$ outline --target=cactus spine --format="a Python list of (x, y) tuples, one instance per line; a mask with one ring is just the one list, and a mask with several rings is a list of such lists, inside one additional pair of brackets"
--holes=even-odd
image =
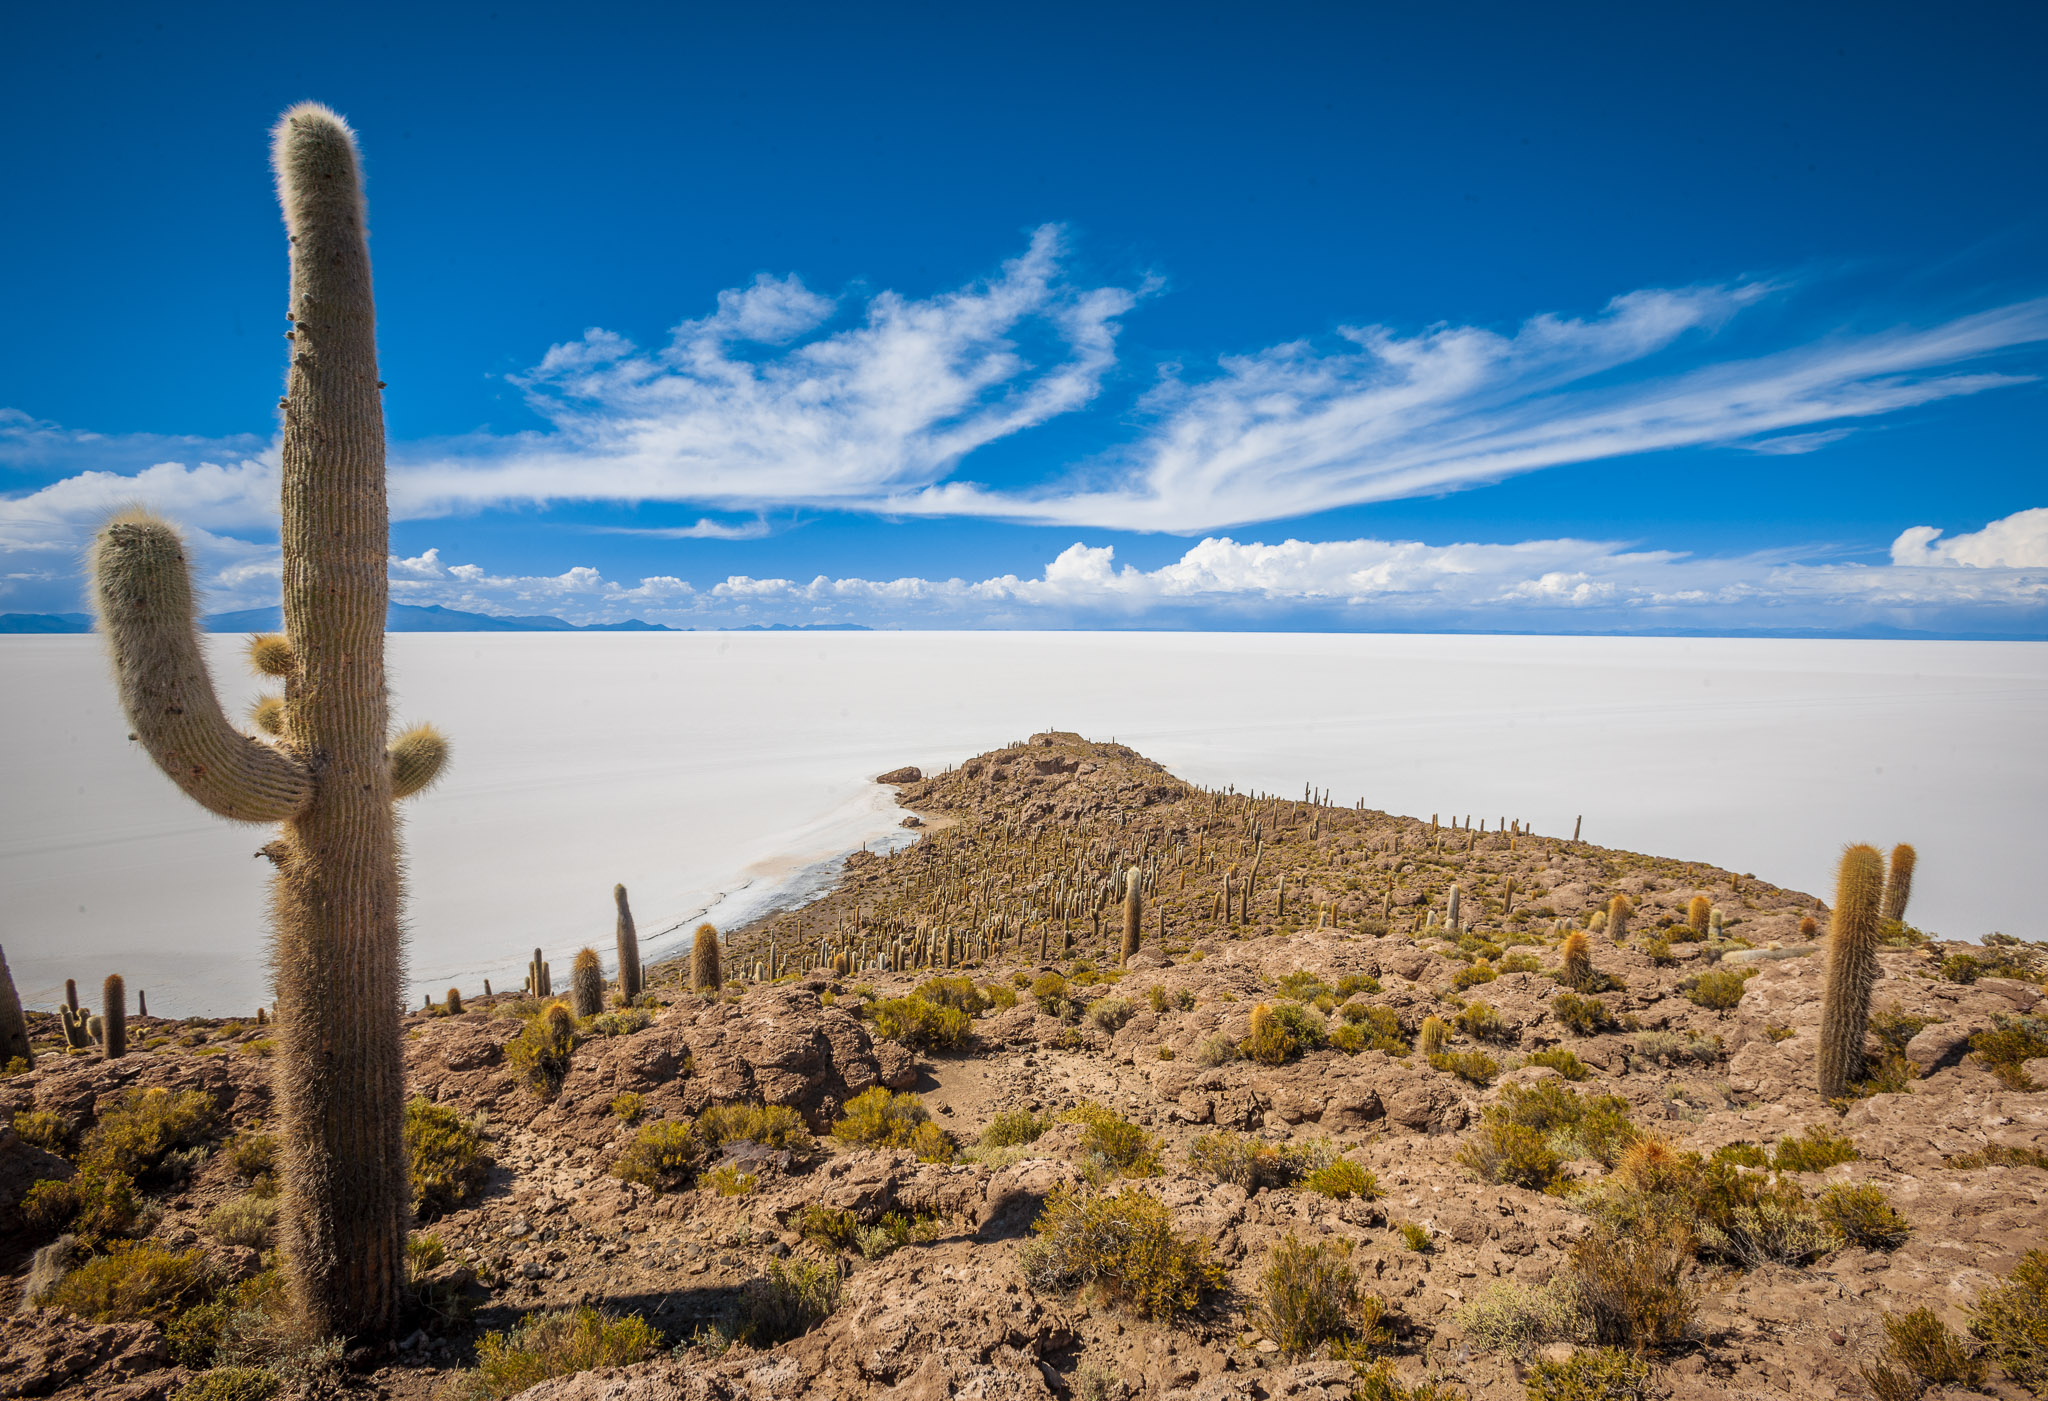
[(106, 1059), (115, 1059), (125, 1055), (127, 1051), (125, 982), (120, 974), (111, 974), (103, 981), (102, 1000), (103, 1052)]
[(1899, 843), (1892, 849), (1884, 888), (1880, 917), (1882, 921), (1902, 922), (1910, 895), (1912, 879), (1917, 861), (1917, 852), (1911, 844)]
[(291, 248), (292, 353), (282, 414), (282, 590), (287, 639), (262, 640), (251, 659), (286, 683), (275, 744), (236, 731), (225, 718), (203, 660), (183, 542), (170, 524), (137, 510), (114, 517), (94, 541), (90, 563), (98, 612), (129, 724), (162, 771), (206, 809), (233, 820), (283, 823), (283, 837), (264, 849), (277, 867), (272, 899), (279, 1036), (274, 1065), (284, 1172), (280, 1247), (300, 1321), (312, 1334), (374, 1337), (390, 1331), (400, 1299), (409, 1198), (402, 1120), (400, 891), (393, 800), (421, 791), (443, 771), (448, 746), (430, 726), (390, 736), (383, 649), (388, 543), (383, 427), (370, 270), (355, 136), (332, 111), (308, 103), (287, 111), (273, 132), (273, 165)]
[(1877, 959), (1878, 928), (1885, 875), (1883, 858), (1874, 847), (1858, 844), (1845, 848), (1838, 871), (1837, 891), (1827, 944), (1819, 1062), (1819, 1091), (1823, 1098), (1834, 1099), (1846, 1094), (1851, 1083), (1863, 1075), (1863, 1052), (1870, 996), (1880, 971)]
[(17, 1058), (23, 1060), (31, 1070), (35, 1062), (23, 1010), (5, 957), (4, 948), (0, 948), (0, 1068), (4, 1068)]
[(587, 947), (578, 952), (572, 965), (571, 984), (572, 1011), (579, 1018), (593, 1017), (602, 1011), (604, 981), (600, 959), (595, 950)]
[(1123, 904), (1123, 929), (1119, 960), (1120, 965), (1136, 954), (1141, 945), (1142, 933), (1143, 901), (1140, 872), (1134, 867), (1127, 872), (1125, 898)]
[(695, 932), (690, 961), (691, 988), (695, 991), (716, 993), (722, 986), (721, 961), (717, 930), (709, 922), (700, 924)]
[(643, 979), (638, 947), (636, 928), (630, 908), (626, 889), (621, 883), (613, 888), (617, 913), (616, 936), (616, 949), (619, 989), (629, 1005), (640, 996), (643, 989)]

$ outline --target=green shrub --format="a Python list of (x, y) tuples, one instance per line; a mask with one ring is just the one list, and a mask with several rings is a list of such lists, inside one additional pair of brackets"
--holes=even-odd
[(1946, 956), (1939, 965), (1940, 976), (1949, 981), (1964, 984), (1974, 983), (1980, 975), (1981, 967), (1980, 961), (1972, 955), (1959, 953)]
[(1976, 1389), (1984, 1382), (1987, 1369), (1983, 1360), (1930, 1309), (1922, 1307), (1901, 1315), (1883, 1315), (1889, 1356), (1922, 1382)]
[(509, 1063), (529, 1090), (544, 1098), (554, 1098), (568, 1073), (575, 1045), (574, 1022), (565, 1003), (553, 1002), (526, 1018), (520, 1034), (509, 1043), (506, 1053)]
[(833, 1249), (852, 1249), (859, 1226), (858, 1218), (851, 1212), (811, 1203), (802, 1207), (792, 1225), (803, 1239)]
[(133, 1181), (127, 1175), (83, 1168), (68, 1179), (45, 1180), (33, 1184), (21, 1203), (22, 1220), (36, 1233), (47, 1237), (69, 1227), (88, 1245), (102, 1244), (129, 1233), (138, 1218), (139, 1206)]
[(188, 1382), (173, 1395), (172, 1401), (267, 1401), (278, 1394), (284, 1383), (277, 1374), (260, 1367), (231, 1366), (210, 1369)]
[(511, 1330), (487, 1333), (477, 1344), (477, 1365), (451, 1382), (444, 1394), (452, 1401), (502, 1401), (545, 1380), (602, 1367), (628, 1366), (651, 1357), (662, 1345), (662, 1335), (637, 1314), (619, 1318), (589, 1306), (527, 1315)]
[(1543, 1285), (1531, 1287), (1499, 1280), (1484, 1286), (1471, 1299), (1456, 1310), (1456, 1320), (1470, 1341), (1482, 1350), (1516, 1358), (1526, 1358), (1551, 1341), (1576, 1339), (1583, 1328), (1576, 1292), (1567, 1278), (1559, 1278)]
[(771, 1347), (806, 1333), (829, 1316), (839, 1301), (841, 1277), (837, 1261), (792, 1260), (770, 1260), (764, 1274), (742, 1289), (740, 1325), (735, 1340), (760, 1348)]
[(77, 1135), (76, 1123), (68, 1116), (48, 1109), (36, 1109), (16, 1113), (13, 1122), (13, 1129), (23, 1140), (50, 1153), (67, 1157), (73, 1150)]
[(209, 1212), (204, 1219), (203, 1228), (208, 1235), (225, 1243), (241, 1246), (258, 1247), (268, 1244), (280, 1206), (275, 1197), (264, 1197), (251, 1193), (232, 1199)]
[(277, 1145), (274, 1137), (267, 1133), (251, 1130), (237, 1134), (224, 1148), (225, 1156), (236, 1176), (246, 1181), (254, 1181), (273, 1173), (276, 1167)]
[(606, 1037), (626, 1035), (642, 1030), (651, 1025), (654, 1019), (650, 1011), (639, 1006), (601, 1012), (587, 1020), (587, 1028), (594, 1033)]
[(1524, 1064), (1547, 1067), (1554, 1070), (1563, 1078), (1569, 1081), (1578, 1082), (1589, 1078), (1590, 1070), (1574, 1051), (1559, 1047), (1540, 1050), (1524, 1057)]
[(636, 1092), (625, 1092), (613, 1098), (609, 1106), (610, 1112), (617, 1118), (629, 1126), (638, 1122), (646, 1113), (646, 1101), (644, 1096)]
[(2037, 1396), (2048, 1396), (2048, 1250), (2030, 1250), (2002, 1282), (1984, 1289), (1976, 1299), (1969, 1331), (1984, 1343), (1986, 1354), (2014, 1380)]
[[(953, 1008), (971, 1017), (978, 1017), (999, 1003), (990, 993), (976, 987), (972, 980), (963, 976), (941, 976), (930, 979), (915, 989), (913, 995), (937, 1006)], [(1009, 1005), (1015, 1005), (1015, 993), (1009, 993)]]
[(1197, 1047), (1194, 1056), (1196, 1063), (1206, 1068), (1213, 1068), (1239, 1059), (1241, 1055), (1238, 1043), (1223, 1033), (1219, 1032), (1206, 1037)]
[(1967, 1153), (1947, 1156), (1944, 1161), (1944, 1166), (1951, 1169), (1965, 1170), (1997, 1165), (2048, 1168), (2048, 1152), (2033, 1148), (1998, 1144), (1991, 1144)]
[(869, 1004), (865, 1010), (878, 1035), (922, 1050), (958, 1050), (968, 1045), (972, 1037), (970, 1015), (956, 1007), (930, 1002), (920, 996), (912, 995)]
[(982, 984), (980, 990), (988, 999), (993, 1010), (1006, 1011), (1015, 1007), (1019, 1000), (1017, 990), (1009, 986), (998, 983)]
[(1671, 1348), (1691, 1336), (1697, 1305), (1697, 1293), (1683, 1282), (1692, 1254), (1681, 1233), (1620, 1231), (1604, 1223), (1580, 1239), (1569, 1252), (1569, 1267), (1586, 1323), (1596, 1342), (1647, 1351)]
[(703, 1180), (718, 1196), (731, 1197), (751, 1194), (759, 1184), (757, 1176), (743, 1171), (734, 1165), (722, 1163), (714, 1168)]
[(1688, 980), (1682, 994), (1696, 1005), (1709, 1010), (1725, 1011), (1734, 1008), (1740, 1001), (1748, 979), (1758, 971), (1753, 967), (1717, 967)]
[(1189, 1148), (1187, 1160), (1191, 1170), (1237, 1186), (1250, 1194), (1263, 1188), (1285, 1186), (1291, 1179), (1288, 1156), (1281, 1148), (1232, 1130), (1222, 1130), (1200, 1135)]
[(118, 1245), (65, 1274), (43, 1297), (43, 1303), (95, 1323), (149, 1321), (162, 1322), (190, 1304), (201, 1302), (213, 1284), (205, 1252), (195, 1247), (179, 1253), (147, 1242)]
[(446, 1263), (446, 1246), (438, 1236), (430, 1233), (409, 1232), (405, 1246), (406, 1258), (406, 1272), (409, 1283)]
[(1088, 1155), (1119, 1175), (1130, 1177), (1154, 1176), (1160, 1172), (1158, 1140), (1138, 1126), (1129, 1122), (1102, 1105), (1092, 1102), (1085, 1102), (1061, 1116), (1066, 1121), (1083, 1125), (1080, 1148)]
[(1439, 1052), (1428, 1057), (1429, 1064), (1437, 1070), (1458, 1076), (1479, 1087), (1490, 1086), (1501, 1070), (1499, 1065), (1491, 1056), (1476, 1050), (1453, 1052)]
[(1456, 991), (1464, 991), (1472, 987), (1493, 981), (1498, 977), (1498, 973), (1489, 962), (1481, 960), (1459, 970), (1452, 978), (1452, 988)]
[(983, 1131), (978, 1140), (980, 1146), (995, 1148), (1018, 1146), (1034, 1142), (1052, 1126), (1052, 1119), (1038, 1115), (1029, 1110), (1016, 1110), (997, 1114)]
[(1562, 1158), (1548, 1146), (1543, 1135), (1531, 1127), (1490, 1116), (1457, 1152), (1457, 1160), (1481, 1181), (1538, 1190), (1549, 1188), (1559, 1180)]
[(416, 1096), (405, 1105), (404, 1134), (414, 1214), (421, 1221), (432, 1220), (464, 1203), (487, 1181), (491, 1164), (478, 1120), (466, 1119), (450, 1107)]
[(1252, 1013), (1250, 1033), (1238, 1047), (1242, 1055), (1263, 1064), (1280, 1065), (1301, 1054), (1323, 1047), (1328, 1039), (1327, 1024), (1315, 1012), (1299, 1004), (1284, 1002), (1277, 1005), (1260, 1004)]
[(1340, 1200), (1354, 1198), (1370, 1201), (1383, 1195), (1374, 1173), (1348, 1159), (1341, 1158), (1309, 1173), (1303, 1180), (1303, 1185), (1311, 1191)]
[(160, 1088), (127, 1090), (116, 1108), (101, 1115), (99, 1122), (87, 1136), (79, 1162), (81, 1169), (103, 1177), (122, 1176), (141, 1181), (159, 1173), (173, 1153), (200, 1145), (215, 1131), (219, 1113), (212, 1096), (197, 1090), (173, 1093)]
[(680, 1190), (693, 1180), (702, 1154), (702, 1148), (691, 1125), (667, 1120), (643, 1126), (610, 1169), (611, 1174), (621, 1180), (665, 1192)]
[(1389, 1339), (1379, 1325), (1386, 1309), (1383, 1300), (1365, 1290), (1351, 1258), (1350, 1242), (1339, 1239), (1304, 1244), (1290, 1232), (1274, 1247), (1258, 1280), (1249, 1313), (1250, 1322), (1273, 1341), (1287, 1358), (1325, 1352), (1339, 1357), (1356, 1355)]
[(1529, 1401), (1648, 1401), (1651, 1391), (1649, 1365), (1641, 1359), (1618, 1348), (1607, 1347), (1593, 1351), (1579, 1350), (1563, 1361), (1538, 1361), (1531, 1369), (1524, 1385)]
[(1054, 1017), (1065, 1017), (1071, 1009), (1070, 990), (1066, 979), (1058, 973), (1046, 973), (1030, 984), (1030, 993), (1041, 1012)]
[(1613, 1017), (1605, 1005), (1596, 998), (1570, 992), (1560, 992), (1549, 1004), (1551, 1013), (1561, 1025), (1576, 1035), (1588, 1036), (1612, 1030), (1614, 1024)]
[(1820, 1218), (1849, 1243), (1864, 1248), (1889, 1251), (1904, 1244), (1910, 1233), (1910, 1224), (1891, 1205), (1885, 1193), (1875, 1185), (1836, 1185), (1826, 1190), (1816, 1203)]
[(1482, 1001), (1475, 1001), (1467, 1004), (1454, 1019), (1454, 1024), (1459, 1031), (1476, 1039), (1502, 1043), (1512, 1043), (1518, 1035), (1500, 1016), (1492, 1006)]
[(1397, 1228), (1403, 1239), (1404, 1247), (1411, 1252), (1422, 1254), (1431, 1253), (1434, 1248), (1432, 1232), (1425, 1226), (1411, 1220), (1405, 1220), (1397, 1223)]
[(1225, 1271), (1210, 1259), (1208, 1242), (1181, 1236), (1174, 1228), (1172, 1211), (1144, 1191), (1126, 1188), (1113, 1196), (1076, 1192), (1063, 1186), (1054, 1190), (1032, 1227), (1033, 1237), (1019, 1253), (1019, 1265), (1029, 1286), (1044, 1292), (1071, 1292), (1084, 1289), (1100, 1295), (1105, 1301), (1151, 1319), (1170, 1321), (1194, 1308), (1204, 1292), (1220, 1287)]
[(1848, 1136), (1830, 1133), (1824, 1126), (1815, 1125), (1808, 1128), (1803, 1135), (1782, 1137), (1772, 1158), (1771, 1166), (1775, 1171), (1804, 1172), (1817, 1172), (1845, 1162), (1857, 1160), (1860, 1154)]
[(845, 1116), (832, 1126), (833, 1136), (848, 1145), (909, 1149), (922, 1161), (950, 1162), (958, 1149), (949, 1135), (929, 1121), (929, 1115), (918, 1096), (910, 1092), (894, 1093), (879, 1085), (866, 1091), (847, 1103)]
[(809, 1153), (816, 1145), (801, 1115), (790, 1106), (729, 1103), (709, 1107), (698, 1117), (695, 1127), (697, 1135), (707, 1150), (716, 1150), (731, 1142), (746, 1141), (797, 1154)]
[(1100, 998), (1089, 1005), (1087, 1011), (1088, 1020), (1100, 1030), (1113, 1034), (1129, 1021), (1135, 1013), (1135, 1006), (1129, 999), (1118, 997)]
[(2048, 1056), (2048, 1021), (2029, 1016), (1999, 1017), (1996, 1029), (1974, 1035), (1969, 1043), (1976, 1058), (2013, 1089), (2029, 1090), (2036, 1088), (2024, 1069), (2024, 1061)]

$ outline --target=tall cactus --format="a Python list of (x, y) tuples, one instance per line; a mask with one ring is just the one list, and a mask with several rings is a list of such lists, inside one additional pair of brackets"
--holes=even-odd
[(1143, 902), (1140, 871), (1131, 867), (1126, 876), (1126, 890), (1123, 906), (1123, 928), (1119, 959), (1120, 965), (1136, 954), (1141, 946), (1142, 934)]
[(33, 1069), (35, 1058), (28, 1032), (24, 1013), (5, 957), (4, 948), (0, 948), (0, 1068), (4, 1068), (18, 1057)]
[(1590, 941), (1586, 931), (1574, 930), (1567, 934), (1561, 946), (1562, 963), (1559, 980), (1576, 991), (1584, 992), (1593, 980), (1594, 971), (1590, 956)]
[(103, 1051), (106, 1060), (124, 1057), (127, 1050), (125, 982), (120, 974), (111, 974), (103, 981), (102, 1020), (104, 1030)]
[(1838, 884), (1826, 950), (1827, 961), (1819, 1050), (1819, 1093), (1830, 1100), (1847, 1094), (1850, 1083), (1863, 1076), (1863, 1052), (1871, 993), (1880, 971), (1876, 954), (1884, 872), (1883, 858), (1874, 847), (1858, 844), (1845, 848), (1838, 871)]
[(1634, 912), (1633, 902), (1624, 894), (1618, 893), (1611, 898), (1607, 911), (1605, 931), (1616, 943), (1626, 942), (1629, 921)]
[(1917, 861), (1917, 852), (1911, 844), (1901, 843), (1892, 848), (1883, 894), (1880, 918), (1884, 921), (1902, 922), (1910, 895), (1912, 881)]
[(603, 978), (600, 958), (595, 950), (587, 947), (578, 952), (572, 965), (571, 982), (572, 1011), (579, 1018), (595, 1017), (603, 1010)]
[(617, 913), (616, 934), (616, 949), (619, 987), (622, 995), (629, 1004), (639, 997), (643, 988), (642, 970), (640, 962), (636, 928), (628, 901), (627, 889), (621, 884), (615, 884), (614, 894)]
[(1461, 894), (1459, 886), (1454, 883), (1449, 888), (1445, 917), (1448, 930), (1454, 936), (1461, 932)]
[(288, 110), (273, 131), (273, 166), (291, 248), (291, 357), (281, 414), (283, 636), (256, 639), (250, 660), (285, 683), (281, 706), (265, 708), (275, 743), (237, 732), (223, 714), (203, 658), (183, 542), (169, 523), (138, 510), (115, 517), (94, 541), (90, 563), (98, 612), (129, 724), (163, 772), (210, 812), (235, 820), (282, 824), (282, 836), (263, 850), (272, 861), (278, 1044), (275, 1059), (284, 1188), (281, 1249), (302, 1323), (316, 1335), (380, 1336), (394, 1324), (400, 1296), (409, 1195), (402, 1123), (400, 888), (393, 803), (431, 785), (446, 763), (447, 743), (430, 726), (390, 735), (384, 660), (388, 541), (383, 429), (371, 279), (356, 142), (349, 126), (327, 108), (308, 103)]

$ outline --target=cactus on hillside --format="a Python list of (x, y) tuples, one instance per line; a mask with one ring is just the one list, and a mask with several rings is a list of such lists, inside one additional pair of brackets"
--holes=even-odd
[(1916, 848), (1906, 843), (1898, 843), (1891, 851), (1881, 905), (1880, 920), (1902, 923), (1910, 895), (1912, 879), (1917, 861)]
[(102, 1044), (105, 1058), (113, 1059), (125, 1056), (127, 1048), (125, 982), (120, 974), (109, 974), (103, 983), (102, 1011), (103, 1039)]
[(283, 638), (259, 638), (250, 655), (261, 671), (285, 680), (276, 743), (237, 732), (224, 715), (204, 662), (184, 541), (169, 523), (137, 509), (112, 518), (90, 549), (93, 595), (129, 725), (164, 774), (209, 811), (232, 820), (283, 824), (283, 836), (263, 849), (276, 866), (272, 902), (279, 1037), (274, 1061), (283, 1183), (280, 1241), (299, 1324), (313, 1336), (381, 1336), (395, 1324), (404, 1274), (409, 1192), (403, 1135), (399, 883), (393, 801), (422, 791), (443, 771), (448, 745), (431, 726), (390, 734), (383, 647), (389, 546), (382, 415), (370, 270), (355, 136), (339, 116), (313, 103), (288, 110), (273, 132), (273, 164), (290, 243), (292, 352), (281, 416)]
[(451, 987), (447, 990), (446, 999), (446, 1011), (451, 1015), (461, 1015), (464, 1010), (461, 994), (459, 988)]
[(66, 1006), (59, 1009), (60, 1021), (68, 1050), (79, 1050), (87, 1048), (91, 1043), (88, 1015), (81, 1009), (76, 1009)]
[(839, 977), (847, 976), (851, 970), (848, 956), (843, 950), (834, 954), (831, 960), (830, 967), (834, 976)]
[(1693, 896), (1688, 904), (1687, 915), (1687, 925), (1696, 934), (1707, 933), (1712, 913), (1712, 902), (1705, 894)]
[(690, 985), (693, 991), (717, 993), (723, 985), (718, 934), (714, 926), (707, 922), (699, 925), (694, 936), (690, 962)]
[(615, 884), (614, 893), (617, 916), (616, 929), (616, 953), (620, 993), (629, 1005), (641, 995), (643, 983), (636, 928), (630, 908), (626, 888), (621, 884)]
[(1450, 1036), (1450, 1028), (1447, 1022), (1435, 1015), (1429, 1015), (1422, 1021), (1418, 1035), (1418, 1047), (1425, 1057), (1440, 1053)]
[(596, 1017), (603, 1009), (604, 980), (599, 956), (594, 949), (586, 947), (578, 952), (572, 965), (571, 984), (572, 1011), (579, 1018)]
[(80, 1010), (77, 988), (75, 980), (67, 978), (65, 982), (65, 1007), (74, 1014)]
[(35, 1060), (29, 1037), (25, 1016), (5, 956), (4, 948), (0, 948), (0, 1068), (4, 1068), (17, 1058), (26, 1062), (29, 1068), (33, 1068)]
[(1123, 905), (1123, 929), (1119, 960), (1120, 966), (1140, 949), (1142, 937), (1143, 900), (1140, 873), (1135, 867), (1127, 872), (1125, 897)]
[(1838, 1099), (1863, 1075), (1865, 1038), (1871, 992), (1881, 971), (1877, 959), (1878, 928), (1884, 885), (1884, 859), (1874, 847), (1858, 844), (1845, 848), (1838, 871), (1838, 885), (1827, 942), (1819, 1057), (1819, 1091), (1823, 1098)]
[(1611, 898), (1608, 908), (1605, 931), (1615, 942), (1620, 943), (1626, 940), (1630, 918), (1634, 912), (1633, 904), (1626, 895), (1618, 893)]
[(1458, 885), (1453, 882), (1448, 893), (1445, 918), (1447, 929), (1454, 936), (1462, 932), (1461, 919), (1461, 893)]
[(1562, 963), (1560, 980), (1576, 991), (1584, 991), (1593, 978), (1594, 971), (1590, 956), (1590, 938), (1585, 931), (1575, 930), (1567, 934), (1561, 946)]

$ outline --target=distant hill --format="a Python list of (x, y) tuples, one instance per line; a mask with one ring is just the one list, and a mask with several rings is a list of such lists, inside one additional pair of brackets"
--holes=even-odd
[[(553, 616), (501, 617), (448, 609), (438, 605), (420, 605), (388, 604), (386, 626), (388, 632), (674, 631), (667, 626), (632, 619), (616, 623), (577, 625)], [(79, 613), (53, 614), (0, 614), (0, 633), (35, 634), (85, 633), (91, 631), (92, 616)], [(208, 614), (203, 625), (211, 632), (279, 631), (283, 626), (280, 606)]]
[(756, 624), (717, 629), (723, 631), (872, 631), (871, 626), (854, 623), (825, 623), (798, 625), (777, 623), (764, 625)]

